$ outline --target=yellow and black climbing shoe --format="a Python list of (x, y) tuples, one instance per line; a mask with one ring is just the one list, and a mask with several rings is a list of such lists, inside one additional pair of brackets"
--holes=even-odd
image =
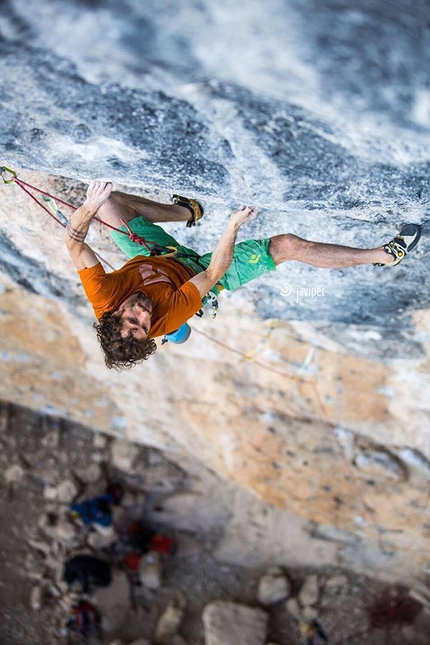
[(374, 266), (394, 266), (400, 263), (408, 253), (410, 253), (417, 245), (421, 236), (422, 228), (420, 225), (414, 224), (406, 224), (401, 229), (394, 239), (384, 246), (384, 251), (393, 257), (393, 261), (387, 264), (375, 263)]
[(203, 208), (200, 203), (193, 199), (189, 199), (189, 198), (178, 195), (172, 195), (172, 201), (177, 205), (188, 208), (191, 214), (191, 218), (187, 222), (187, 227), (194, 226), (198, 220), (200, 220), (203, 216), (204, 212)]

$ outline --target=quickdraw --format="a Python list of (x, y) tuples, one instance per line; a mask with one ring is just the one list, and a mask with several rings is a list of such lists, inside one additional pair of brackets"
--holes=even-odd
[[(37, 203), (40, 205), (45, 212), (62, 226), (65, 227), (67, 223), (67, 219), (58, 207), (57, 202), (71, 209), (76, 210), (75, 206), (32, 185), (18, 178), (16, 171), (12, 170), (5, 166), (0, 166), (0, 174), (2, 179), (5, 184), (15, 183)], [(121, 220), (127, 231), (122, 230), (111, 225), (94, 216), (94, 220), (112, 230), (127, 236), (133, 241), (145, 247), (149, 252), (151, 256), (160, 256), (173, 258), (178, 255), (178, 247), (170, 246), (165, 247), (149, 241), (133, 232), (125, 222)], [(43, 200), (47, 203), (47, 207), (29, 191), (32, 190), (42, 195)], [(10, 174), (10, 178), (7, 178), (6, 173)]]
[[(51, 217), (61, 226), (66, 227), (68, 220), (61, 211), (57, 203), (58, 202), (64, 206), (76, 210), (75, 206), (34, 186), (20, 179), (15, 171), (5, 166), (0, 166), (0, 174), (2, 179), (5, 184), (15, 183), (37, 203)], [(110, 229), (117, 232), (128, 236), (131, 241), (143, 246), (148, 250), (150, 256), (156, 256), (165, 258), (188, 257), (184, 254), (181, 254), (176, 246), (162, 246), (158, 244), (147, 240), (141, 236), (133, 232), (125, 220), (121, 220), (122, 225), (126, 228), (126, 231), (117, 228), (105, 222), (97, 217), (92, 218)], [(163, 345), (168, 339), (173, 342), (181, 343), (186, 341), (191, 330), (188, 326), (184, 325), (180, 329), (165, 336), (162, 342)], [(209, 292), (203, 300), (203, 305), (211, 304), (212, 310), (212, 318), (215, 318), (218, 310), (218, 301), (214, 293)], [(30, 192), (32, 190), (40, 194), (45, 204), (40, 201)], [(97, 257), (114, 271), (114, 267), (96, 253)], [(200, 310), (197, 315), (202, 316), (204, 311)], [(5, 177), (7, 172), (10, 176), (10, 178)], [(187, 333), (183, 330), (188, 327)]]

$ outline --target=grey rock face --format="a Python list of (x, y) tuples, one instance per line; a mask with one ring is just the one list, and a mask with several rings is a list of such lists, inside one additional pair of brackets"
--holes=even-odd
[[(372, 248), (388, 241), (402, 221), (416, 221), (428, 226), (430, 155), (429, 37), (423, 16), (427, 16), (427, 2), (419, 0), (412, 13), (407, 3), (385, 4), (370, 0), (357, 7), (354, 2), (299, 0), (251, 0), (243, 7), (224, 2), (215, 7), (207, 0), (177, 4), (128, 0), (123, 3), (37, 0), (7, 0), (0, 21), (0, 77), (1, 155), (5, 163), (88, 181), (96, 175), (129, 185), (193, 194), (210, 205), (211, 227), (199, 227), (199, 245), (206, 250), (214, 246), (229, 208), (250, 201), (263, 207), (260, 218), (246, 229), (249, 236), (259, 237), (289, 231), (314, 240)], [(323, 271), (293, 263), (288, 268), (288, 281), (294, 289), (317, 284), (327, 296), (297, 302), (279, 295), (285, 280), (281, 272), (249, 287), (261, 316), (310, 321), (360, 355), (414, 357), (422, 353), (421, 339), (415, 337), (410, 317), (413, 310), (430, 307), (429, 291), (418, 288), (428, 274), (428, 243), (425, 234), (419, 248), (405, 264), (392, 270), (365, 266), (349, 270)], [(0, 265), (15, 281), (34, 292), (58, 298), (69, 291), (65, 283), (11, 244), (5, 224), (0, 233)], [(79, 297), (69, 295), (76, 305)]]
[(392, 456), (385, 452), (374, 450), (360, 454), (356, 459), (355, 463), (358, 468), (368, 475), (396, 480), (402, 479), (405, 475), (404, 470), (398, 461)]
[(301, 609), (297, 599), (295, 598), (290, 598), (286, 601), (285, 606), (286, 610), (296, 619), (299, 620), (301, 616)]
[(408, 471), (408, 478), (421, 485), (423, 484), (427, 484), (430, 479), (430, 462), (418, 451), (407, 448), (403, 448), (395, 452), (397, 457), (402, 460)]

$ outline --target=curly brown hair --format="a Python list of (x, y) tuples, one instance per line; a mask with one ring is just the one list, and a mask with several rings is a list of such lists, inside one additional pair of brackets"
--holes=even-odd
[(103, 314), (98, 322), (93, 325), (96, 331), (98, 340), (103, 351), (106, 366), (110, 369), (114, 368), (118, 370), (129, 369), (134, 366), (149, 358), (149, 356), (155, 353), (157, 346), (153, 339), (137, 340), (131, 334), (124, 338), (121, 335), (122, 320), (116, 313), (111, 311)]

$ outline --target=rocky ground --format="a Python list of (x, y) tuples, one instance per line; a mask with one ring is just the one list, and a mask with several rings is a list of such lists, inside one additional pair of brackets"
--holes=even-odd
[[(0, 641), (3, 645), (49, 645), (84, 642), (123, 645), (293, 645), (300, 642), (300, 624), (318, 617), (332, 645), (341, 643), (423, 645), (429, 643), (430, 617), (404, 587), (383, 585), (367, 577), (332, 568), (315, 569), (278, 567), (250, 568), (221, 561), (215, 547), (223, 535), (223, 520), (207, 521), (210, 513), (217, 518), (220, 509), (194, 509), (201, 522), (187, 528), (172, 511), (172, 505), (197, 484), (186, 471), (156, 450), (124, 442), (55, 418), (37, 415), (25, 409), (3, 404), (0, 409), (1, 450), (0, 602), (1, 608)], [(138, 520), (174, 540), (178, 549), (171, 555), (152, 550), (142, 555), (134, 574), (123, 564), (124, 540), (131, 521)], [(113, 526), (107, 530), (85, 525), (69, 514), (70, 504), (103, 494), (110, 482), (120, 483), (125, 491), (119, 505), (113, 507)], [(92, 586), (87, 596), (77, 584), (70, 586), (63, 579), (65, 562), (77, 554), (91, 554), (111, 564), (112, 580), (108, 587)], [(83, 638), (66, 627), (67, 617), (82, 598), (95, 606), (101, 615), (101, 629)], [(220, 499), (227, 483), (218, 482)]]

